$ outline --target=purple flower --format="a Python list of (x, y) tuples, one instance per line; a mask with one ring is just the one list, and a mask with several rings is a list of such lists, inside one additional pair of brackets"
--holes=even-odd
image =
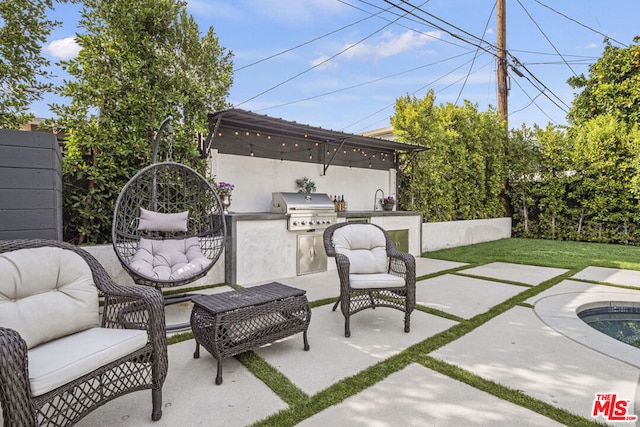
[(396, 201), (395, 200), (393, 196), (388, 196), (383, 199), (383, 204), (395, 204)]
[(234, 185), (230, 183), (223, 182), (219, 182), (216, 187), (219, 194), (220, 195), (230, 195), (234, 188)]

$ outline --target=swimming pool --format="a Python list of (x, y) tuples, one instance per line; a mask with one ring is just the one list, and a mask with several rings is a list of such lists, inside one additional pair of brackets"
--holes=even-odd
[(580, 319), (593, 328), (621, 342), (640, 348), (640, 307), (628, 306), (604, 306), (587, 309), (579, 312), (578, 315)]

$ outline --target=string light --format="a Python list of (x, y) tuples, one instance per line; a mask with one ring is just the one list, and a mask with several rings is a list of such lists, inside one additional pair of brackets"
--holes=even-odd
[[(373, 168), (373, 161), (377, 156), (379, 162), (385, 162), (388, 157), (395, 153), (390, 153), (382, 151), (368, 153), (365, 149), (358, 147), (341, 147), (332, 146), (330, 139), (322, 142), (326, 148), (326, 155), (331, 156), (333, 147), (333, 157), (341, 150), (340, 156), (344, 165), (348, 165), (351, 169), (353, 163), (362, 165), (366, 167)], [(308, 161), (315, 159), (311, 148), (320, 146), (320, 142), (316, 141), (299, 142), (294, 139), (290, 141), (280, 140), (281, 150), (271, 149), (263, 143), (259, 144), (261, 153), (264, 151), (263, 155), (271, 151), (274, 154), (280, 152), (280, 159), (284, 162), (284, 153), (294, 153), (292, 159), (300, 159), (303, 151), (307, 149)], [(237, 136), (243, 132), (248, 137), (254, 136), (271, 140), (273, 136), (263, 134), (259, 132), (252, 132), (241, 130), (228, 130)], [(244, 142), (250, 146), (250, 156), (255, 157), (254, 144), (249, 144), (249, 139)], [(361, 160), (354, 159), (352, 153), (356, 153), (359, 152), (362, 156)], [(224, 137), (224, 131), (221, 130), (217, 132), (217, 137)], [(304, 138), (308, 138), (308, 134), (303, 134)]]

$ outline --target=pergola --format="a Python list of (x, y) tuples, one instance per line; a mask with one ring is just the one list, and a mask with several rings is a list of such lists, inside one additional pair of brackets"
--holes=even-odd
[(403, 143), (384, 139), (331, 130), (259, 114), (241, 109), (228, 109), (210, 115), (210, 133), (205, 142), (207, 148), (215, 148), (221, 153), (294, 161), (323, 164), (325, 175), (331, 165), (387, 170), (391, 168), (397, 168), (398, 153), (428, 149), (419, 145)]

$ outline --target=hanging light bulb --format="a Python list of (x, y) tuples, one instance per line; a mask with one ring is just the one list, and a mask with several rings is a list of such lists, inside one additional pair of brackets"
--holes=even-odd
[(250, 156), (253, 157), (254, 155), (253, 146), (251, 143), (250, 148)]
[(308, 149), (309, 154), (309, 158), (310, 160), (314, 158), (313, 157), (311, 153), (311, 151), (312, 150)]

